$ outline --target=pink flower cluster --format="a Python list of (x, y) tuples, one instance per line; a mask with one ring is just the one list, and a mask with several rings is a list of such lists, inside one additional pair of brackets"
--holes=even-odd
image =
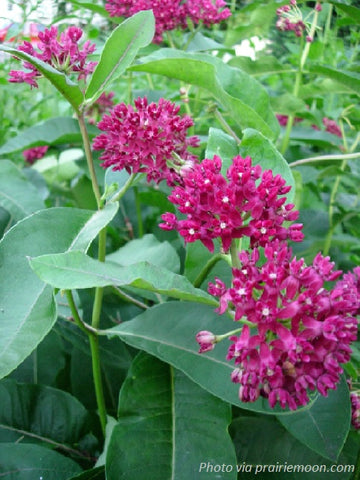
[(342, 138), (342, 133), (340, 128), (335, 121), (326, 117), (324, 117), (323, 120), (322, 120), (325, 127), (325, 131)]
[(26, 162), (32, 165), (37, 160), (43, 158), (47, 151), (49, 147), (47, 146), (37, 146), (39, 147), (35, 147), (22, 151), (23, 155)]
[[(97, 62), (87, 62), (87, 57), (95, 51), (95, 44), (91, 44), (87, 40), (80, 50), (78, 43), (83, 33), (80, 28), (73, 26), (69, 27), (63, 32), (59, 36), (57, 27), (53, 26), (49, 29), (46, 29), (38, 34), (39, 39), (36, 45), (40, 51), (35, 49), (31, 42), (25, 41), (17, 49), (28, 54), (50, 65), (56, 69), (67, 74), (73, 72), (77, 72), (79, 80), (84, 79), (94, 70)], [(31, 72), (11, 70), (9, 81), (16, 83), (27, 83), (33, 87), (38, 87), (37, 79), (41, 77), (41, 73), (31, 63), (24, 61), (22, 65)]]
[(163, 223), (159, 225), (162, 229), (169, 230), (177, 229), (187, 242), (193, 242), (199, 239), (210, 251), (214, 250), (213, 239), (221, 238), (223, 250), (227, 252), (233, 239), (246, 236), (250, 238), (250, 247), (263, 246), (274, 239), (300, 241), (303, 237), (301, 224), (293, 224), (289, 226), (284, 226), (284, 221), (292, 221), (298, 219), (298, 212), (293, 210), (294, 204), (286, 204), (286, 195), (291, 187), (285, 185), (285, 180), (279, 175), (274, 176), (271, 170), (262, 171), (261, 165), (253, 165), (250, 157), (236, 156), (227, 171), (225, 178), (221, 172), (222, 162), (218, 156), (214, 156), (214, 160), (206, 159), (196, 165), (187, 173), (183, 180), (183, 185), (176, 186), (168, 198), (173, 204), (177, 205), (180, 212), (186, 215), (186, 219), (178, 219), (174, 213), (166, 213), (162, 215)]
[(198, 161), (196, 156), (188, 151), (188, 147), (198, 147), (199, 141), (197, 137), (186, 137), (187, 131), (194, 123), (189, 116), (182, 116), (178, 115), (180, 107), (162, 98), (158, 103), (148, 103), (147, 98), (138, 98), (135, 102), (135, 108), (123, 103), (115, 106), (109, 115), (104, 115), (103, 119), (98, 123), (98, 128), (104, 132), (94, 139), (93, 146), (94, 150), (105, 150), (101, 157), (102, 162), (101, 166), (105, 168), (111, 167), (115, 170), (121, 170), (125, 168), (129, 173), (146, 172), (148, 181), (154, 180), (157, 184), (162, 180), (166, 180), (169, 185), (182, 181), (181, 173)]
[[(317, 391), (326, 396), (329, 389), (335, 389), (343, 370), (339, 364), (349, 362), (351, 351), (349, 344), (357, 339), (357, 320), (353, 317), (359, 310), (359, 274), (347, 274), (329, 291), (324, 288), (324, 283), (337, 280), (342, 272), (334, 270), (334, 263), (319, 253), (311, 266), (306, 266), (303, 259), (292, 258), (292, 252), (285, 242), (274, 241), (264, 247), (265, 262), (259, 266), (259, 252), (256, 248), (251, 253), (244, 251), (240, 253), (241, 269), (233, 268), (233, 285), (229, 288), (218, 278), (214, 284), (209, 284), (209, 293), (219, 298), (219, 314), (229, 310), (233, 312), (235, 321), (244, 318), (254, 326), (244, 325), (239, 336), (230, 336), (231, 345), (226, 360), (234, 360), (235, 368), (231, 376), (232, 381), (239, 384), (239, 398), (245, 402), (253, 402), (261, 396), (267, 398), (271, 407), (279, 403), (282, 408), (288, 407), (293, 410), (309, 402), (308, 391)], [(217, 337), (211, 339), (211, 332), (199, 332), (197, 339), (203, 352), (212, 349)]]
[[(276, 27), (281, 31), (292, 31), (298, 37), (302, 37), (303, 33), (309, 30), (308, 24), (303, 18), (302, 12), (297, 6), (296, 0), (290, 0), (290, 4), (279, 7), (276, 12), (278, 18), (276, 23)], [(321, 6), (318, 2), (315, 6), (315, 11), (321, 11)], [(306, 36), (307, 42), (312, 42), (313, 38), (309, 35)]]
[(156, 30), (154, 42), (159, 43), (162, 41), (164, 32), (173, 30), (179, 27), (183, 28), (187, 28), (187, 21), (190, 20), (196, 25), (202, 22), (207, 26), (218, 23), (232, 15), (228, 8), (224, 8), (227, 3), (223, 0), (187, 0), (183, 2), (180, 0), (108, 0), (105, 7), (111, 16), (122, 16), (129, 17), (140, 11), (152, 9), (155, 17), (156, 25)]

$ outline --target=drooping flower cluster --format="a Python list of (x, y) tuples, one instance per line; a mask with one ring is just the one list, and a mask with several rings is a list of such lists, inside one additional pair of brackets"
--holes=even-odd
[(323, 120), (322, 120), (325, 127), (325, 131), (342, 138), (342, 133), (340, 128), (337, 123), (333, 120), (326, 117), (324, 117)]
[(181, 171), (191, 167), (197, 160), (197, 156), (188, 151), (188, 147), (198, 147), (199, 141), (197, 137), (186, 137), (187, 131), (194, 123), (188, 115), (182, 116), (178, 115), (180, 107), (173, 103), (162, 98), (158, 103), (148, 103), (147, 98), (139, 98), (134, 102), (135, 108), (123, 103), (115, 106), (109, 115), (104, 115), (103, 119), (98, 123), (98, 128), (104, 132), (94, 139), (93, 148), (97, 150), (105, 150), (101, 157), (102, 162), (101, 166), (105, 168), (111, 167), (115, 170), (121, 170), (125, 168), (129, 173), (146, 172), (148, 181), (152, 180), (157, 183), (165, 179), (169, 185), (182, 181)]
[(222, 161), (217, 155), (212, 159), (206, 159), (189, 171), (183, 180), (183, 185), (176, 186), (168, 198), (173, 204), (177, 205), (180, 212), (186, 215), (186, 219), (178, 219), (174, 213), (166, 213), (161, 216), (165, 223), (160, 224), (161, 229), (170, 230), (177, 229), (187, 242), (193, 242), (199, 239), (210, 251), (214, 250), (213, 239), (221, 238), (223, 250), (227, 252), (233, 239), (245, 236), (249, 237), (251, 246), (264, 246), (274, 239), (299, 241), (303, 239), (302, 224), (293, 224), (289, 226), (284, 226), (284, 221), (292, 221), (298, 219), (298, 212), (294, 210), (294, 204), (286, 204), (286, 195), (292, 187), (285, 185), (285, 180), (279, 175), (274, 176), (271, 170), (263, 171), (260, 165), (253, 165), (250, 157), (236, 156), (227, 171), (226, 178), (221, 174)]
[[(277, 9), (276, 13), (278, 17), (276, 24), (277, 28), (282, 31), (292, 31), (298, 37), (302, 37), (304, 33), (309, 33), (309, 26), (307, 21), (303, 17), (302, 11), (298, 8), (296, 0), (290, 0), (290, 4), (282, 6)], [(318, 2), (315, 7), (315, 11), (321, 11), (321, 6)], [(313, 39), (309, 34), (305, 37), (308, 42), (312, 42)]]
[(122, 16), (129, 17), (141, 11), (153, 9), (156, 25), (156, 30), (154, 42), (159, 43), (162, 41), (164, 32), (173, 30), (179, 27), (186, 28), (188, 19), (192, 21), (192, 23), (196, 25), (202, 22), (207, 26), (218, 23), (227, 18), (231, 15), (230, 9), (226, 8), (226, 2), (223, 0), (187, 0), (184, 2), (180, 0), (107, 0), (105, 7), (111, 16)]
[[(75, 26), (68, 27), (65, 31), (59, 34), (56, 26), (52, 26), (50, 29), (46, 29), (38, 34), (39, 39), (37, 43), (38, 51), (30, 42), (25, 41), (17, 49), (39, 59), (65, 74), (69, 74), (73, 72), (77, 73), (78, 80), (85, 79), (95, 68), (97, 62), (87, 62), (87, 57), (95, 51), (95, 45), (86, 40), (81, 49), (78, 44), (83, 34), (82, 30)], [(37, 79), (43, 75), (31, 63), (24, 61), (22, 65), (31, 72), (26, 72), (18, 70), (10, 70), (9, 82), (20, 83), (26, 82), (33, 87), (38, 87)]]
[(39, 147), (35, 147), (22, 151), (25, 161), (31, 165), (37, 160), (43, 158), (47, 151), (49, 147), (47, 146), (37, 146)]
[[(252, 402), (261, 396), (267, 398), (271, 407), (279, 403), (283, 409), (287, 406), (292, 410), (309, 402), (308, 391), (318, 391), (323, 395), (327, 395), (328, 389), (335, 389), (343, 370), (340, 365), (349, 361), (351, 352), (349, 345), (357, 338), (357, 322), (353, 315), (359, 310), (359, 293), (355, 294), (356, 287), (354, 277), (345, 276), (329, 291), (324, 288), (324, 283), (338, 279), (342, 272), (334, 270), (334, 264), (319, 253), (311, 266), (306, 266), (303, 259), (292, 258), (291, 249), (283, 242), (274, 241), (266, 246), (264, 250), (266, 261), (259, 266), (259, 252), (256, 248), (251, 253), (244, 251), (240, 253), (241, 269), (233, 268), (233, 285), (228, 289), (220, 279), (209, 285), (209, 293), (220, 298), (218, 313), (223, 313), (227, 310), (233, 311), (236, 322), (243, 317), (254, 326), (244, 325), (239, 336), (230, 336), (231, 345), (226, 359), (234, 361), (236, 367), (231, 376), (232, 381), (240, 385), (239, 396), (243, 402)], [(197, 337), (202, 351), (210, 350), (215, 342), (207, 331), (207, 335)]]

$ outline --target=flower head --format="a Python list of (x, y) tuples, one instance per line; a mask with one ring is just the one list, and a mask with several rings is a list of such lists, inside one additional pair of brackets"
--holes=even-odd
[(222, 0), (217, 0), (213, 1), (209, 0), (188, 0), (184, 2), (180, 0), (107, 0), (105, 7), (111, 16), (122, 16), (129, 17), (140, 11), (147, 10), (152, 10), (154, 14), (156, 24), (156, 28), (154, 42), (159, 43), (162, 41), (164, 32), (173, 30), (179, 27), (183, 28), (187, 28), (187, 20), (189, 19), (196, 25), (202, 22), (207, 26), (220, 22), (228, 17), (232, 14), (228, 8), (224, 8), (227, 4)]
[(212, 332), (206, 331), (200, 331), (196, 336), (196, 340), (199, 344), (200, 346), (199, 353), (202, 353), (207, 352), (213, 350), (214, 347), (216, 342), (216, 337)]
[[(37, 43), (38, 50), (35, 49), (31, 42), (25, 41), (18, 47), (19, 51), (24, 52), (50, 65), (56, 69), (67, 74), (75, 72), (79, 80), (86, 79), (87, 75), (93, 72), (97, 62), (87, 62), (87, 56), (95, 51), (95, 44), (91, 44), (87, 40), (82, 46), (80, 50), (78, 43), (83, 33), (80, 28), (73, 26), (69, 27), (59, 35), (57, 27), (53, 26), (49, 29), (46, 29), (38, 34), (39, 39)], [(42, 76), (35, 66), (28, 62), (24, 61), (22, 65), (31, 72), (18, 71), (14, 70), (10, 71), (9, 82), (20, 83), (24, 82), (34, 87), (38, 87), (37, 80)]]
[(354, 315), (359, 310), (360, 300), (359, 290), (354, 289), (355, 277), (346, 275), (329, 291), (324, 288), (324, 283), (336, 280), (343, 272), (334, 270), (334, 265), (328, 258), (318, 254), (312, 265), (307, 266), (303, 259), (292, 258), (292, 253), (285, 243), (276, 241), (264, 247), (265, 262), (259, 266), (259, 252), (255, 248), (251, 254), (245, 251), (240, 254), (241, 268), (234, 268), (232, 286), (227, 290), (219, 279), (209, 286), (209, 293), (219, 296), (219, 314), (229, 310), (233, 312), (236, 321), (246, 318), (253, 326), (245, 325), (239, 336), (231, 336), (227, 360), (234, 361), (235, 369), (232, 375), (232, 381), (239, 384), (239, 396), (243, 402), (252, 402), (261, 396), (267, 398), (271, 407), (278, 403), (283, 407), (294, 409), (309, 402), (309, 391), (317, 391), (326, 396), (329, 389), (335, 389), (343, 370), (340, 365), (349, 361), (351, 352), (350, 345), (357, 337), (357, 322)]
[(47, 151), (49, 147), (47, 146), (37, 146), (39, 147), (34, 147), (23, 151), (23, 155), (25, 159), (26, 162), (32, 165), (36, 160), (43, 158)]
[(223, 250), (227, 252), (233, 239), (245, 236), (250, 237), (251, 246), (264, 245), (274, 239), (302, 241), (301, 224), (294, 224), (288, 227), (283, 222), (296, 220), (298, 216), (293, 204), (286, 204), (286, 195), (291, 188), (280, 175), (274, 175), (271, 170), (263, 171), (260, 165), (252, 165), (251, 157), (236, 156), (226, 173), (226, 177), (221, 173), (222, 161), (217, 155), (212, 159), (206, 159), (196, 166), (183, 178), (183, 185), (176, 185), (168, 199), (178, 207), (180, 213), (186, 215), (186, 219), (172, 220), (170, 225), (168, 213), (162, 216), (165, 223), (159, 225), (165, 230), (176, 229), (184, 238), (186, 242), (192, 242), (198, 239), (211, 251), (215, 250), (213, 240), (217, 238), (221, 239)]
[(337, 123), (333, 120), (326, 117), (325, 116), (322, 120), (325, 127), (325, 131), (342, 138), (342, 133), (340, 128)]
[[(290, 0), (289, 4), (279, 7), (276, 12), (278, 18), (276, 23), (276, 27), (281, 31), (292, 31), (298, 37), (302, 37), (305, 31), (306, 37), (306, 41), (310, 43), (313, 41), (313, 37), (310, 34), (310, 25), (308, 19), (309, 15), (305, 18), (303, 18), (303, 15), (297, 4), (296, 0)], [(317, 3), (312, 13), (313, 14), (321, 10), (321, 6)]]
[(115, 170), (121, 170), (125, 168), (129, 173), (146, 172), (148, 181), (153, 180), (157, 183), (165, 179), (170, 186), (176, 181), (181, 181), (181, 168), (197, 161), (197, 157), (188, 151), (188, 147), (198, 147), (198, 137), (186, 137), (187, 129), (193, 125), (192, 119), (188, 116), (177, 115), (180, 108), (173, 103), (162, 98), (158, 103), (148, 103), (147, 98), (139, 98), (134, 102), (135, 108), (123, 103), (115, 106), (109, 115), (104, 115), (103, 119), (98, 123), (98, 128), (104, 132), (94, 139), (93, 149), (105, 151), (100, 157), (103, 161), (101, 166), (105, 168), (111, 167)]

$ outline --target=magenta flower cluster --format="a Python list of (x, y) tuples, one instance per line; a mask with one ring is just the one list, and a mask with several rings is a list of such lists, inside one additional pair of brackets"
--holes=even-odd
[(285, 180), (279, 175), (274, 176), (271, 170), (263, 171), (260, 165), (253, 165), (250, 157), (235, 156), (225, 176), (221, 173), (222, 163), (221, 158), (215, 155), (213, 160), (207, 158), (192, 168), (183, 179), (183, 185), (176, 186), (168, 198), (186, 218), (178, 219), (174, 213), (166, 213), (161, 216), (164, 222), (159, 226), (166, 230), (178, 230), (186, 242), (193, 242), (199, 239), (210, 251), (214, 250), (214, 239), (221, 239), (222, 247), (225, 252), (229, 249), (232, 240), (246, 236), (250, 238), (250, 247), (263, 246), (274, 239), (300, 241), (303, 237), (301, 224), (283, 225), (287, 221), (292, 221), (298, 219), (298, 212), (294, 210), (294, 204), (286, 204), (286, 195), (291, 187), (285, 185)]
[(181, 173), (198, 161), (197, 156), (189, 151), (187, 147), (198, 147), (199, 141), (197, 137), (187, 137), (187, 131), (194, 123), (189, 116), (182, 116), (178, 115), (180, 107), (173, 103), (162, 98), (156, 103), (148, 103), (147, 98), (139, 98), (134, 102), (135, 108), (123, 103), (115, 106), (109, 115), (104, 115), (103, 119), (98, 123), (98, 128), (104, 132), (94, 139), (93, 146), (94, 150), (105, 150), (101, 157), (103, 161), (101, 166), (105, 168), (112, 167), (113, 170), (121, 170), (125, 168), (129, 173), (146, 172), (148, 180), (158, 183), (165, 179), (170, 186), (177, 182), (181, 182)]
[(47, 151), (49, 147), (47, 146), (37, 146), (39, 147), (35, 147), (28, 149), (27, 149), (22, 152), (24, 157), (25, 161), (31, 165), (35, 163), (36, 160), (43, 158)]
[(357, 430), (359, 430), (360, 428), (360, 392), (358, 391), (351, 391), (350, 393), (351, 407), (352, 411), (351, 418), (351, 423), (353, 427)]
[(227, 19), (231, 14), (230, 10), (226, 6), (225, 0), (187, 0), (184, 2), (181, 0), (107, 0), (105, 7), (111, 16), (122, 16), (129, 17), (141, 11), (153, 9), (156, 25), (156, 30), (154, 42), (159, 43), (162, 41), (164, 32), (179, 28), (188, 28), (188, 20), (196, 25), (202, 22), (208, 27)]
[[(219, 314), (231, 310), (236, 322), (243, 318), (247, 320), (239, 336), (230, 336), (231, 345), (228, 351), (227, 360), (234, 360), (235, 368), (231, 376), (232, 381), (239, 384), (239, 398), (245, 402), (253, 402), (261, 396), (267, 398), (271, 407), (279, 403), (282, 408), (287, 406), (293, 410), (309, 402), (308, 391), (318, 391), (323, 395), (327, 395), (328, 389), (335, 389), (343, 370), (340, 365), (349, 361), (351, 352), (349, 344), (357, 339), (357, 321), (355, 316), (359, 308), (359, 275), (346, 274), (330, 291), (324, 288), (325, 282), (332, 282), (338, 279), (342, 272), (334, 270), (334, 263), (319, 253), (309, 267), (303, 261), (292, 257), (291, 249), (284, 242), (274, 241), (265, 247), (264, 252), (266, 260), (259, 266), (259, 250), (255, 248), (251, 253), (244, 251), (240, 253), (241, 268), (233, 268), (233, 285), (229, 288), (218, 278), (214, 284), (209, 284), (209, 293), (219, 298)], [(200, 332), (197, 338), (202, 352), (213, 348), (215, 341), (210, 332)]]
[[(82, 30), (75, 26), (69, 27), (59, 35), (57, 27), (53, 26), (50, 28), (38, 33), (39, 39), (37, 43), (38, 51), (30, 42), (25, 41), (17, 49), (39, 59), (66, 74), (73, 72), (77, 74), (78, 80), (85, 79), (95, 68), (97, 62), (87, 62), (87, 57), (95, 51), (95, 45), (86, 40), (81, 49), (78, 43), (83, 34)], [(31, 72), (11, 70), (9, 80), (10, 82), (19, 83), (27, 83), (33, 87), (38, 87), (37, 79), (41, 77), (42, 75), (37, 68), (25, 60), (22, 65)]]

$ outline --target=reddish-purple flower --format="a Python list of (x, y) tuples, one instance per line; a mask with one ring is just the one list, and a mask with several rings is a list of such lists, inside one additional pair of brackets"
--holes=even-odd
[(231, 345), (226, 359), (233, 360), (236, 368), (232, 375), (232, 381), (240, 384), (239, 393), (240, 399), (245, 402), (252, 402), (261, 396), (267, 398), (271, 407), (279, 403), (281, 407), (295, 409), (310, 402), (308, 392), (317, 390), (321, 395), (327, 395), (328, 389), (335, 389), (343, 369), (340, 365), (349, 361), (351, 352), (350, 345), (357, 337), (357, 322), (354, 316), (359, 309), (360, 295), (355, 285), (358, 281), (358, 274), (345, 275), (330, 291), (324, 288), (324, 283), (336, 280), (343, 272), (334, 270), (334, 264), (327, 258), (318, 253), (311, 266), (306, 266), (303, 259), (292, 258), (292, 253), (285, 243), (275, 241), (264, 248), (265, 262), (259, 265), (260, 254), (256, 248), (251, 253), (244, 251), (239, 254), (242, 268), (234, 268), (232, 286), (228, 289), (218, 278), (215, 284), (209, 284), (209, 293), (219, 297), (218, 313), (222, 314), (227, 310), (232, 311), (236, 322), (244, 318), (254, 326), (244, 325), (240, 336), (230, 336)]
[(352, 412), (351, 419), (351, 423), (353, 427), (357, 430), (359, 430), (360, 428), (360, 392), (355, 390), (350, 392), (351, 408)]
[(103, 161), (101, 166), (105, 168), (111, 167), (115, 170), (121, 170), (125, 168), (129, 173), (146, 172), (148, 181), (153, 180), (157, 183), (165, 179), (169, 185), (173, 185), (175, 181), (181, 181), (182, 169), (186, 169), (197, 161), (197, 157), (188, 151), (188, 147), (198, 147), (198, 137), (186, 137), (187, 131), (194, 123), (188, 115), (182, 116), (178, 115), (180, 107), (162, 98), (158, 103), (148, 103), (147, 98), (138, 98), (135, 102), (135, 108), (123, 103), (115, 106), (109, 115), (105, 115), (97, 127), (104, 132), (94, 139), (93, 149), (105, 151), (100, 157)]
[[(97, 62), (87, 62), (87, 57), (95, 51), (95, 45), (87, 41), (82, 45), (82, 49), (80, 49), (78, 43), (83, 33), (81, 29), (74, 26), (68, 27), (65, 31), (58, 35), (57, 27), (53, 26), (50, 28), (38, 33), (39, 39), (37, 43), (38, 51), (30, 42), (26, 41), (18, 47), (18, 50), (26, 53), (50, 65), (56, 69), (67, 74), (75, 71), (79, 80), (86, 79), (87, 75), (93, 72)], [(31, 72), (11, 70), (9, 81), (16, 83), (27, 83), (34, 88), (38, 86), (37, 79), (43, 75), (31, 63), (24, 61), (22, 65)]]
[[(284, 5), (278, 8), (276, 12), (278, 18), (276, 23), (276, 27), (281, 31), (292, 31), (298, 37), (302, 37), (304, 32), (307, 32), (306, 41), (310, 43), (313, 41), (313, 37), (310, 34), (310, 24), (307, 20), (307, 16), (305, 20), (300, 9), (299, 9), (295, 0), (290, 0), (289, 5)], [(321, 10), (321, 6), (317, 3), (312, 13), (317, 12)]]
[(26, 162), (32, 165), (36, 160), (43, 158), (47, 151), (49, 147), (47, 146), (37, 146), (39, 147), (35, 147), (25, 150), (22, 152)]
[(280, 175), (274, 175), (271, 170), (262, 171), (261, 165), (253, 165), (250, 157), (235, 156), (224, 178), (221, 172), (222, 162), (217, 155), (212, 159), (206, 159), (193, 167), (183, 179), (183, 185), (176, 186), (168, 198), (186, 218), (178, 219), (172, 214), (165, 214), (161, 217), (165, 223), (159, 224), (161, 228), (168, 230), (177, 229), (186, 242), (192, 242), (199, 239), (210, 251), (214, 250), (214, 239), (220, 238), (224, 252), (228, 250), (233, 239), (248, 236), (250, 240), (251, 246), (264, 245), (275, 239), (301, 241), (303, 237), (301, 224), (294, 224), (286, 227), (283, 222), (296, 220), (298, 216), (293, 204), (286, 204), (286, 195), (291, 188)]
[(227, 4), (222, 0), (188, 0), (184, 2), (181, 0), (108, 0), (105, 7), (111, 16), (122, 16), (129, 17), (140, 11), (147, 10), (152, 10), (154, 14), (156, 25), (156, 29), (154, 42), (159, 43), (162, 41), (164, 32), (173, 30), (179, 27), (183, 28), (187, 28), (187, 20), (189, 19), (196, 25), (202, 22), (207, 26), (218, 23), (232, 15), (228, 8), (224, 8)]

